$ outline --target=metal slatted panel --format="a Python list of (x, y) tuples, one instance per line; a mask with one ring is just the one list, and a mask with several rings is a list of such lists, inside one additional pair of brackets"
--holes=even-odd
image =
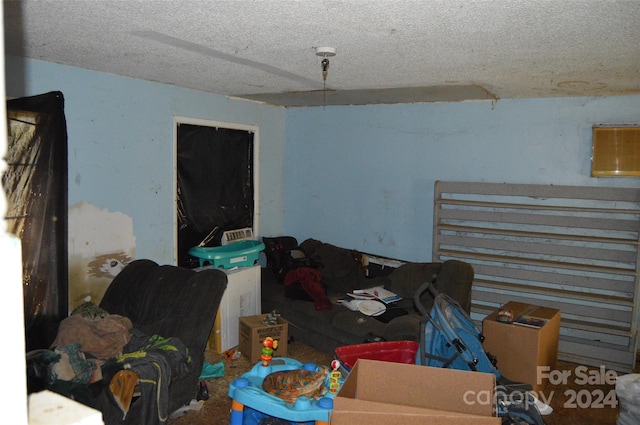
[(518, 301), (560, 309), (562, 313), (559, 350), (559, 359), (595, 366), (603, 366), (625, 372), (633, 371), (636, 355), (638, 298), (638, 277), (640, 229), (640, 189), (491, 183), (441, 182), (435, 183), (433, 261), (456, 259), (466, 261), (474, 267), (475, 275), (472, 297), (472, 316), (478, 323), (489, 313), (509, 301)]

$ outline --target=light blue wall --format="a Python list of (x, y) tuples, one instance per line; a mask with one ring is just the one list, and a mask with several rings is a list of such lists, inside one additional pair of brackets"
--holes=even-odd
[(148, 258), (163, 264), (173, 263), (174, 223), (174, 167), (173, 118), (177, 116), (259, 126), (260, 230), (272, 234), (281, 234), (283, 230), (283, 153), (285, 138), (286, 109), (256, 103), (229, 99), (223, 96), (85, 70), (46, 62), (6, 57), (6, 96), (17, 97), (34, 95), (52, 91), (60, 91), (64, 94), (68, 134), (69, 178), (69, 206), (85, 201), (102, 209), (121, 212), (133, 219), (137, 258)]
[(7, 95), (17, 97), (59, 90), (65, 95), (69, 145), (69, 205), (85, 201), (133, 217), (138, 257), (169, 263), (172, 257), (173, 225), (173, 116), (179, 116), (253, 125), (260, 127), (259, 174), (260, 234), (267, 236), (290, 234), (301, 240), (311, 237), (342, 246), (407, 260), (427, 260), (431, 258), (433, 187), (436, 180), (474, 181), (640, 187), (640, 178), (590, 178), (591, 128), (593, 124), (640, 124), (640, 96), (501, 100), (496, 103), (480, 102), (298, 108), (287, 109), (236, 100), (211, 94), (38, 61), (6, 57)]
[(286, 231), (300, 240), (310, 237), (341, 246), (381, 255), (413, 261), (430, 261), (432, 253), (433, 193), (435, 180), (633, 187), (640, 187), (640, 178), (590, 178), (591, 127), (598, 124), (640, 124), (640, 96), (619, 97), (501, 100), (496, 103), (478, 102), (301, 108), (288, 110), (285, 179)]
[(412, 261), (430, 261), (431, 255), (434, 181), (441, 180), (586, 185), (613, 187), (640, 187), (640, 178), (590, 178), (591, 126), (599, 124), (640, 124), (640, 96), (505, 100), (485, 102), (323, 107), (286, 109), (231, 99), (221, 96), (44, 62), (6, 57), (6, 94), (13, 98), (60, 90), (65, 95), (69, 153), (69, 206), (85, 201), (102, 208), (123, 213), (133, 219), (137, 258), (149, 258), (166, 265), (173, 261), (174, 174), (173, 117), (179, 116), (258, 126), (260, 133), (259, 168), (260, 235), (294, 235), (301, 241), (310, 237), (341, 246)]

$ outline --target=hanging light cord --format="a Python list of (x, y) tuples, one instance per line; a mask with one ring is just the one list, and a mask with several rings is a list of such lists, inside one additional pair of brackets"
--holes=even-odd
[(329, 63), (330, 65), (329, 61), (330, 60), (325, 57), (324, 57), (321, 63), (323, 80), (323, 103), (325, 107), (326, 105), (326, 78), (328, 73)]
[(326, 79), (328, 72), (329, 64), (329, 59), (325, 57), (322, 61), (321, 64), (322, 68), (322, 72), (323, 80), (326, 81)]
[(323, 83), (323, 103), (326, 107), (326, 80), (330, 64), (328, 57), (335, 56), (336, 52), (336, 49), (332, 47), (316, 47), (316, 55), (322, 58), (321, 64)]

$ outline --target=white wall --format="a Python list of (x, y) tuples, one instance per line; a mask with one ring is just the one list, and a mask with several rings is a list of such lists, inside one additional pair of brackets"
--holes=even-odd
[[(3, 289), (0, 298), (0, 321), (5, 324), (3, 328), (6, 345), (0, 372), (5, 384), (0, 386), (0, 409), (4, 412), (11, 412), (12, 422), (17, 425), (28, 424), (27, 413), (26, 367), (23, 317), (24, 317), (22, 284), (21, 249), (19, 240), (6, 232), (6, 223), (3, 219), (0, 223), (0, 267), (2, 271)], [(4, 158), (7, 147), (7, 120), (3, 119), (0, 123), (0, 157)], [(4, 79), (4, 42), (0, 46), (0, 79)], [(4, 217), (6, 213), (6, 198), (3, 191), (0, 201), (0, 211)], [(6, 117), (6, 103), (2, 102), (0, 106), (0, 116)], [(4, 41), (4, 20), (0, 24), (0, 39)], [(6, 168), (6, 163), (3, 159), (0, 163), (0, 175)], [(5, 86), (0, 86), (0, 98), (5, 99)], [(3, 15), (3, 6), (0, 4), (0, 15)]]

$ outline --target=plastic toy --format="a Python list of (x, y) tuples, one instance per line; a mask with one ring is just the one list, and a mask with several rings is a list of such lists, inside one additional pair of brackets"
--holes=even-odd
[[(327, 371), (326, 367), (319, 367), (314, 363), (302, 363), (294, 359), (283, 357), (277, 357), (264, 364), (264, 361), (256, 363), (251, 370), (235, 380), (229, 386), (228, 395), (232, 400), (232, 405), (230, 425), (242, 425), (245, 407), (255, 410), (269, 416), (296, 423), (313, 422), (317, 425), (330, 425), (330, 414), (333, 408), (333, 400), (336, 394), (329, 391), (315, 399), (303, 395), (299, 397), (292, 403), (263, 391), (263, 383), (266, 377), (275, 372), (300, 370), (313, 371)], [(325, 386), (331, 385), (324, 382)], [(341, 380), (337, 383), (341, 385)]]
[(338, 369), (341, 367), (341, 363), (337, 360), (333, 360), (331, 363), (332, 370), (329, 375), (329, 392), (336, 395), (340, 387), (340, 383), (341, 373)]
[(510, 309), (505, 308), (501, 308), (498, 313), (496, 320), (499, 322), (507, 323), (509, 324), (513, 323), (514, 319), (514, 314), (512, 310)]
[(273, 357), (272, 356), (274, 349), (277, 349), (279, 343), (271, 337), (266, 337), (263, 342), (262, 353), (260, 357), (263, 366), (268, 366)]

